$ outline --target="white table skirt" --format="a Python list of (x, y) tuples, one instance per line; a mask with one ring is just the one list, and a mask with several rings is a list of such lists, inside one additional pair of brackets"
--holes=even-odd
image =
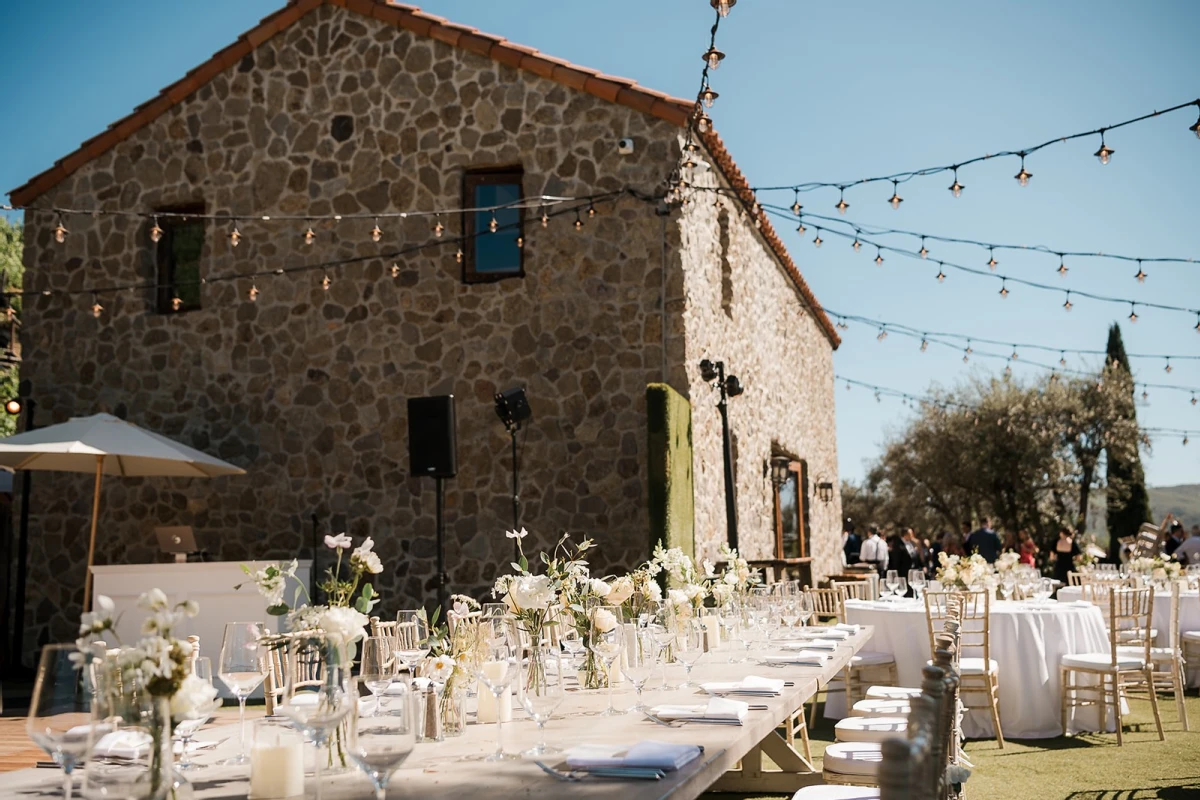
[[(1182, 591), (1180, 595), (1180, 612), (1179, 619), (1180, 631), (1200, 631), (1200, 591)], [(1155, 644), (1164, 647), (1169, 646), (1169, 638), (1170, 604), (1171, 596), (1169, 592), (1155, 592), (1153, 615), (1153, 627), (1159, 632)], [(1069, 586), (1059, 589), (1058, 596), (1060, 601), (1077, 601), (1082, 599), (1082, 586)], [(1187, 670), (1188, 687), (1200, 687), (1200, 664), (1191, 664)]]
[[(1050, 738), (1062, 735), (1060, 708), (1061, 687), (1060, 662), (1062, 655), (1108, 651), (1109, 645), (1103, 618), (1097, 608), (1053, 602), (1041, 607), (1015, 602), (996, 602), (991, 605), (991, 657), (999, 663), (999, 705), (1002, 730), (1007, 738)], [(864, 650), (889, 653), (896, 658), (900, 685), (912, 687), (921, 686), (921, 670), (931, 656), (928, 628), (923, 604), (911, 600), (898, 602), (871, 602), (851, 601), (847, 603), (848, 622), (875, 626), (874, 636)], [(963, 733), (969, 738), (991, 738), (995, 735), (989, 711), (976, 709), (968, 712), (963, 721)], [(1075, 709), (1068, 721), (1072, 731), (1097, 730), (1100, 722), (1096, 708)], [(844, 694), (834, 694), (826, 705), (826, 716), (837, 718), (845, 713)], [(1108, 728), (1113, 730), (1111, 713)], [(968, 651), (967, 656), (979, 655)]]

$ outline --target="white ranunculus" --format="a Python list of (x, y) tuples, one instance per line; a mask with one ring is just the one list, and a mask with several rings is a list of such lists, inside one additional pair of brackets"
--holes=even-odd
[(601, 579), (595, 578), (589, 580), (590, 593), (600, 598), (605, 598), (610, 594), (611, 590), (610, 585)]
[(139, 608), (152, 611), (164, 608), (168, 605), (168, 600), (164, 592), (160, 589), (156, 588), (152, 588), (140, 596), (137, 604)]
[(941, 573), (941, 580), (943, 584), (954, 584), (958, 579), (958, 571), (953, 567), (946, 567)]
[(736, 586), (739, 581), (737, 573), (733, 571), (728, 571), (724, 574), (723, 579), (724, 583), (730, 586)]
[(360, 547), (354, 551), (351, 557), (350, 562), (353, 569), (360, 569), (364, 572), (371, 574), (380, 574), (383, 570), (383, 566), (380, 558), (377, 553), (371, 552), (370, 550), (362, 551)]
[(652, 600), (657, 601), (661, 601), (663, 597), (661, 588), (657, 582), (651, 580), (646, 587), (645, 594)]
[(505, 532), (506, 538), (521, 540), (525, 538), (529, 534), (525, 528), (521, 528), (519, 531), (513, 530), (509, 530)]
[(606, 609), (602, 608), (597, 608), (593, 610), (591, 615), (592, 625), (597, 632), (604, 633), (609, 632), (615, 628), (617, 624), (617, 620), (614, 614)]
[(335, 606), (325, 609), (321, 614), (319, 620), (319, 626), (321, 630), (338, 644), (345, 645), (356, 641), (364, 636), (364, 629), (369, 621), (367, 616), (350, 607)]
[(191, 673), (181, 683), (180, 687), (170, 699), (170, 710), (173, 719), (177, 721), (196, 719), (206, 716), (217, 707), (217, 690), (208, 682)]
[(335, 536), (327, 535), (324, 538), (324, 542), (327, 547), (334, 550), (341, 549), (350, 549), (352, 542), (351, 538), (346, 533), (340, 533)]
[(544, 575), (520, 577), (510, 586), (509, 593), (517, 607), (521, 609), (535, 609), (548, 607), (554, 601), (554, 592), (549, 578)]
[(453, 674), (456, 664), (455, 660), (448, 655), (443, 654), (435, 657), (426, 662), (426, 676), (436, 682), (443, 683), (449, 679)]
[(707, 596), (707, 590), (703, 585), (697, 584), (690, 584), (684, 587), (684, 591), (689, 599), (695, 606)]
[(668, 603), (673, 606), (679, 607), (680, 606), (690, 605), (690, 601), (687, 593), (682, 590), (676, 589), (670, 589), (668, 592)]
[(610, 585), (609, 591), (605, 598), (608, 604), (615, 605), (619, 605), (623, 603), (631, 597), (634, 591), (634, 584), (632, 579), (628, 576), (617, 577)]

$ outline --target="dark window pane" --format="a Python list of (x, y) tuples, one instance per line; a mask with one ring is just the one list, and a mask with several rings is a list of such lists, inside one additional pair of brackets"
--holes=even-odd
[(173, 264), (173, 280), (177, 295), (182, 302), (181, 310), (201, 307), (200, 278), (200, 264), (204, 241), (205, 228), (201, 221), (185, 223), (173, 228), (171, 239), (171, 256)]
[[(474, 214), (474, 230), (478, 232), (475, 238), (475, 272), (483, 274), (519, 273), (521, 269), (521, 253), (516, 241), (519, 234), (520, 210), (513, 208), (497, 209), (494, 214), (498, 227), (495, 233), (488, 232), (493, 215), (491, 211), (479, 211)], [(515, 202), (521, 198), (521, 188), (519, 184), (485, 184), (476, 186), (473, 201), (475, 207), (495, 206)]]
[(798, 558), (802, 556), (800, 540), (800, 521), (797, 473), (791, 472), (788, 478), (779, 488), (779, 499), (782, 542), (782, 551), (778, 556), (782, 558)]

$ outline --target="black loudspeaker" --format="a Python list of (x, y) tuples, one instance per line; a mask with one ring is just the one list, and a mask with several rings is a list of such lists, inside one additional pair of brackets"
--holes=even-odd
[(455, 410), (453, 395), (440, 396), (409, 398), (407, 402), (410, 464), (411, 476), (418, 477), (453, 478), (457, 471)]

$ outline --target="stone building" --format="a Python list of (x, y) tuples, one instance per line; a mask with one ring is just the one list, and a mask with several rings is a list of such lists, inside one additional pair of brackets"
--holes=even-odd
[[(145, 212), (143, 217), (26, 211), (25, 300), (22, 376), (31, 380), (41, 424), (105, 410), (238, 464), (248, 475), (210, 480), (109, 480), (104, 485), (97, 563), (157, 561), (153, 526), (189, 524), (214, 561), (309, 556), (316, 528), (374, 537), (387, 569), (379, 581), (385, 612), (433, 595), (434, 486), (408, 474), (406, 397), (450, 393), (457, 397), (459, 474), (447, 487), (451, 588), (481, 595), (510, 560), (509, 441), (492, 408), (494, 391), (525, 385), (535, 415), (522, 436), (522, 520), (540, 546), (566, 530), (596, 538), (598, 568), (626, 567), (649, 555), (646, 497), (646, 386), (664, 381), (693, 401), (696, 551), (711, 558), (726, 535), (720, 426), (715, 393), (698, 374), (701, 358), (723, 359), (747, 389), (730, 403), (742, 552), (753, 559), (776, 556), (775, 491), (766, 465), (781, 453), (805, 465), (785, 512), (807, 522), (806, 546), (815, 579), (838, 567), (840, 503), (815, 499), (817, 482), (837, 484), (832, 357), (839, 338), (765, 217), (751, 219), (746, 182), (715, 133), (703, 135), (701, 185), (726, 192), (698, 192), (683, 206), (656, 201), (679, 158), (691, 104), (385, 0), (294, 0), (177, 82), (10, 195), (22, 206)], [(27, 643), (71, 637), (79, 609), (91, 488), (80, 476), (39, 473), (32, 492)], [(388, 214), (493, 205), (540, 195), (573, 198), (519, 211), (482, 214), (395, 217)]]

